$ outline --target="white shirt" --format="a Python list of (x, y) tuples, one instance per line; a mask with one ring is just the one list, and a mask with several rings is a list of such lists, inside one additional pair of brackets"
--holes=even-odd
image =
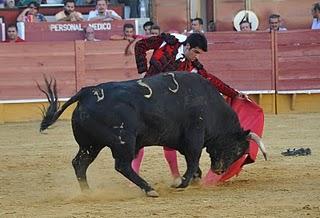
[(314, 18), (313, 20), (311, 29), (320, 29), (320, 19)]
[[(193, 30), (191, 30), (187, 33), (199, 33), (197, 30), (197, 32)], [(201, 30), (200, 33), (204, 33), (204, 30)]]
[[(101, 40), (94, 38), (94, 39), (90, 41), (101, 41)], [(89, 43), (89, 40), (85, 39), (84, 40), (84, 41), (88, 41)]]
[(92, 18), (100, 17), (101, 19), (105, 19), (109, 18), (114, 19), (122, 19), (121, 16), (120, 16), (113, 10), (106, 10), (103, 16), (101, 16), (98, 12), (98, 10), (93, 10), (95, 11), (90, 11), (88, 17), (88, 21), (94, 19)]
[[(279, 27), (278, 31), (287, 31), (287, 28), (283, 27)], [(270, 31), (270, 28), (268, 28), (267, 31)]]

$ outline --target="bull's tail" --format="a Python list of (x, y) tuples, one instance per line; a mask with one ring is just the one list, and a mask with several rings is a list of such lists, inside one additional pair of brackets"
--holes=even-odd
[(56, 79), (48, 81), (47, 78), (43, 78), (45, 79), (46, 88), (42, 89), (39, 84), (37, 84), (38, 88), (45, 94), (48, 100), (49, 104), (48, 108), (42, 110), (43, 119), (40, 125), (40, 132), (46, 129), (54, 123), (56, 122), (56, 121), (65, 110), (68, 107), (75, 102), (79, 100), (82, 95), (87, 89), (88, 88), (83, 88), (66, 102), (60, 107), (58, 100), (57, 90)]

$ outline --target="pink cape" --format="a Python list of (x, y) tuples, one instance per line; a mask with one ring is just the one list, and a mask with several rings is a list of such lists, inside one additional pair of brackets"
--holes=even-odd
[[(237, 114), (241, 125), (243, 129), (248, 130), (250, 129), (253, 133), (254, 132), (262, 138), (263, 129), (264, 125), (264, 114), (262, 109), (254, 102), (248, 99), (236, 99), (236, 98), (231, 101), (231, 99), (227, 98), (227, 101), (231, 106)], [(232, 164), (229, 168), (224, 174), (220, 175), (215, 174), (212, 170), (209, 170), (207, 174), (203, 180), (203, 185), (214, 185), (225, 181), (229, 179), (234, 176), (239, 174), (245, 164), (249, 164), (255, 162), (257, 156), (258, 150), (258, 146), (255, 142), (251, 140), (250, 143), (249, 148), (245, 155), (244, 155)]]

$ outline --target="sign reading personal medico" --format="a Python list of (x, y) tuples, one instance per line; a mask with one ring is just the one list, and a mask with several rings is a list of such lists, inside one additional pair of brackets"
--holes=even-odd
[(95, 31), (95, 38), (102, 40), (109, 39), (111, 35), (123, 35), (123, 25), (126, 23), (132, 23), (135, 27), (135, 20), (116, 20), (110, 22), (96, 21), (74, 22), (55, 22), (33, 23), (26, 23), (25, 30), (25, 37), (26, 41), (65, 41), (80, 40), (84, 39), (84, 33), (83, 29), (87, 26), (91, 26)]
[[(64, 32), (67, 31), (83, 31), (83, 29), (85, 26), (81, 23), (66, 23), (64, 24), (51, 24), (49, 25), (49, 29), (52, 31)], [(104, 22), (106, 23), (89, 23), (88, 26), (92, 26), (95, 31), (103, 30), (110, 31), (112, 28), (112, 24), (110, 23)]]

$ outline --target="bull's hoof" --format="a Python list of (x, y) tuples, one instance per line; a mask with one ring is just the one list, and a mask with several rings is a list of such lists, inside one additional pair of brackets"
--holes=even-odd
[(155, 190), (151, 190), (151, 191), (146, 192), (146, 195), (149, 197), (159, 197), (159, 195)]
[(199, 168), (197, 172), (196, 173), (195, 172), (193, 176), (193, 180), (197, 181), (201, 180), (202, 176), (202, 172), (200, 168)]
[(193, 177), (191, 181), (192, 184), (196, 184), (201, 182), (201, 177)]
[(180, 186), (182, 184), (182, 180), (181, 177), (178, 177), (174, 178), (174, 179), (171, 185), (172, 188), (176, 188)]
[(87, 182), (85, 182), (79, 181), (80, 188), (82, 192), (89, 192), (90, 190), (90, 189)]
[(85, 196), (89, 196), (93, 194), (93, 191), (90, 189), (85, 189), (87, 190), (82, 190), (81, 193), (81, 195)]

